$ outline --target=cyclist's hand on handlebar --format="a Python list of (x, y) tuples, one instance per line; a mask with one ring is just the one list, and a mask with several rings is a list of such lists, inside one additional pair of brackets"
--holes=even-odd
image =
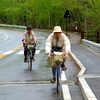
[(27, 46), (27, 44), (25, 43), (23, 43), (23, 47)]
[(49, 52), (47, 55), (48, 59), (50, 59), (51, 58), (51, 54)]
[(68, 54), (67, 52), (64, 56), (63, 54), (63, 58), (66, 59), (68, 58)]
[(23, 43), (23, 48), (25, 45), (25, 43)]

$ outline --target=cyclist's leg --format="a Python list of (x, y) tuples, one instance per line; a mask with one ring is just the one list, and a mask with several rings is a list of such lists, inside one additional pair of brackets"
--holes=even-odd
[(61, 73), (60, 70), (61, 64), (58, 64), (56, 68), (57, 68), (58, 77), (60, 78), (61, 77)]
[(33, 60), (35, 60), (34, 57), (36, 50), (36, 49), (35, 47), (32, 51)]
[(52, 71), (53, 77), (56, 77), (56, 67), (53, 68), (52, 66)]
[(64, 63), (65, 63), (65, 59), (64, 59), (61, 65), (62, 70), (66, 71), (65, 70), (67, 69)]
[(36, 51), (36, 49), (35, 47), (32, 51), (32, 55), (34, 56)]
[(55, 83), (56, 81), (56, 67), (52, 67), (52, 68), (53, 80), (52, 78), (51, 83)]
[(51, 57), (52, 61), (52, 73), (53, 77), (51, 81), (51, 83), (55, 83), (56, 81), (56, 64), (53, 59), (53, 56), (51, 56), (52, 58)]
[(24, 55), (25, 59), (24, 57), (24, 62), (28, 61), (27, 60), (27, 46), (24, 46)]

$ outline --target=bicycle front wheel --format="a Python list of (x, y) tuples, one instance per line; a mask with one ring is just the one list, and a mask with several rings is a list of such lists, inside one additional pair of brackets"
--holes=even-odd
[(60, 82), (58, 74), (57, 75), (57, 93), (59, 93), (60, 89)]
[(56, 68), (57, 76), (57, 93), (61, 92), (60, 91), (60, 72), (61, 74), (60, 70), (60, 66), (61, 68), (60, 64), (57, 64)]
[(28, 67), (31, 72), (32, 69), (32, 59), (30, 54), (28, 54)]

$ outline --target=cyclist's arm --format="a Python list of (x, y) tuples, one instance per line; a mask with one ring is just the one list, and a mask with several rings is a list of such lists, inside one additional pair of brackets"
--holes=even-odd
[(66, 35), (64, 35), (64, 55), (63, 55), (65, 59), (67, 59), (70, 51), (70, 42)]
[(46, 41), (45, 47), (45, 51), (47, 55), (50, 54), (51, 54), (52, 42), (52, 35), (50, 34)]
[(37, 41), (36, 38), (35, 33), (34, 35), (34, 43), (35, 45)]
[(25, 44), (26, 43), (26, 39), (25, 32), (22, 39), (23, 44), (24, 43)]
[(50, 34), (46, 41), (45, 47), (45, 51), (49, 59), (50, 57), (51, 59), (51, 55), (52, 43), (52, 37), (53, 39), (52, 34)]
[(35, 33), (32, 31), (33, 35), (33, 41), (35, 45), (36, 43), (37, 42)]
[(65, 54), (68, 54), (70, 51), (70, 42), (66, 35), (64, 35), (64, 44)]

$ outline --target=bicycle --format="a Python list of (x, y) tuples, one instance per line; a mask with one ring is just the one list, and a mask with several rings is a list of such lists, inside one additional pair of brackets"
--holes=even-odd
[(32, 68), (32, 62), (33, 56), (32, 55), (32, 51), (35, 47), (35, 45), (31, 44), (27, 44), (27, 51), (28, 49), (27, 54), (27, 58), (28, 68), (31, 72)]
[(54, 61), (56, 64), (56, 73), (57, 77), (56, 75), (57, 81), (57, 90), (56, 88), (57, 93), (59, 93), (60, 87), (60, 82), (61, 70), (61, 64), (63, 61), (63, 55), (62, 57), (63, 53), (61, 52), (53, 52), (53, 55), (52, 53), (54, 60)]
[(60, 90), (60, 77), (61, 71), (60, 73), (61, 64), (62, 63), (58, 62), (57, 61), (56, 66), (57, 78), (57, 89), (56, 90), (58, 94)]

